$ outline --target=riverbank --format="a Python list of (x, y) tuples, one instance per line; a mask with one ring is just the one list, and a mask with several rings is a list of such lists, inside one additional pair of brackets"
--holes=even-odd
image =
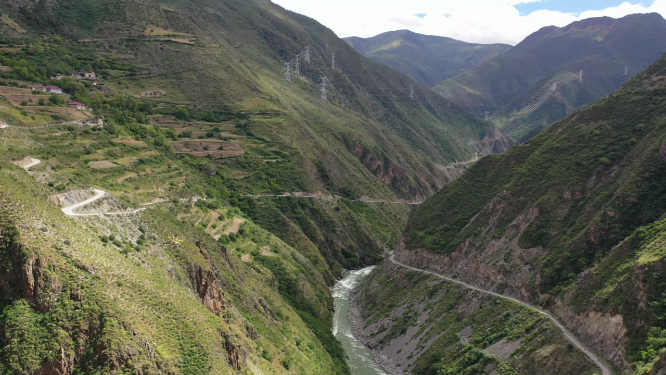
[(351, 296), (349, 300), (350, 304), (350, 308), (348, 316), (348, 319), (353, 329), (353, 335), (370, 350), (373, 361), (380, 366), (387, 375), (397, 375), (402, 373), (398, 370), (389, 358), (378, 350), (376, 342), (369, 337), (369, 335), (365, 334), (363, 328), (363, 321), (358, 304), (355, 297)]
[(334, 299), (335, 312), (333, 319), (333, 334), (341, 343), (347, 357), (346, 360), (353, 375), (387, 375), (378, 364), (374, 357), (375, 353), (356, 337), (355, 327), (360, 320), (351, 305), (351, 299), (352, 291), (370, 274), (374, 267), (369, 267), (360, 270), (350, 271), (344, 274), (343, 279), (337, 282), (332, 290), (332, 295)]

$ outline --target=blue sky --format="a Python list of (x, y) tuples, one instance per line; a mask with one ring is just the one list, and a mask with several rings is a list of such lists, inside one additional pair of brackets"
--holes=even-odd
[[(538, 10), (546, 10), (577, 14), (591, 10), (600, 10), (612, 7), (617, 7), (626, 1), (619, 0), (541, 0), (543, 1), (515, 5), (515, 8), (519, 10), (521, 14), (526, 15)], [(634, 1), (634, 3), (638, 3), (641, 1)], [(649, 1), (646, 3), (653, 3), (653, 1)]]
[(553, 26), (563, 27), (573, 22), (588, 18), (605, 16), (619, 18), (630, 14), (655, 12), (666, 16), (666, 0), (479, 0), (338, 0), (334, 1), (314, 0), (271, 0), (290, 10), (312, 17), (331, 29), (342, 37), (354, 36), (369, 37), (388, 31), (407, 29), (423, 34), (444, 36), (468, 42), (479, 43), (504, 43), (514, 45), (542, 27)]

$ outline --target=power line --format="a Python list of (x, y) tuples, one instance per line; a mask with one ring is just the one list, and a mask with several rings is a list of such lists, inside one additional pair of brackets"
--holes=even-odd
[(306, 63), (310, 63), (310, 46), (306, 46), (304, 53), (304, 60)]
[(287, 62), (286, 64), (285, 62), (286, 72), (285, 77), (286, 81), (291, 82), (291, 62)]
[(328, 94), (327, 85), (327, 77), (321, 77), (321, 82), (320, 86), (321, 88), (320, 93), (321, 91), (321, 96), (322, 100), (327, 101), (327, 92)]
[(300, 54), (295, 56), (295, 74), (298, 76), (300, 76), (300, 58), (301, 58)]

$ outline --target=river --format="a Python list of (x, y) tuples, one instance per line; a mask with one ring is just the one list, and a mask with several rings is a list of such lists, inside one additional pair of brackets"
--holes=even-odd
[(336, 283), (332, 290), (334, 301), (335, 310), (333, 320), (333, 333), (337, 339), (341, 342), (346, 355), (348, 365), (353, 375), (386, 375), (379, 365), (374, 362), (372, 355), (371, 350), (355, 338), (353, 332), (353, 328), (348, 318), (350, 307), (349, 297), (352, 290), (367, 276), (368, 276), (374, 267), (369, 267), (360, 270), (347, 272), (341, 280)]

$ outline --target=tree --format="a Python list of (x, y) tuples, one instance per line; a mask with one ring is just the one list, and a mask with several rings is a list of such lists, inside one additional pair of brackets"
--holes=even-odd
[(50, 96), (49, 100), (52, 104), (57, 105), (62, 105), (63, 103), (63, 101), (61, 97), (55, 94), (54, 94)]
[(176, 118), (181, 120), (185, 120), (189, 119), (189, 112), (187, 108), (178, 108), (175, 112), (175, 116)]

